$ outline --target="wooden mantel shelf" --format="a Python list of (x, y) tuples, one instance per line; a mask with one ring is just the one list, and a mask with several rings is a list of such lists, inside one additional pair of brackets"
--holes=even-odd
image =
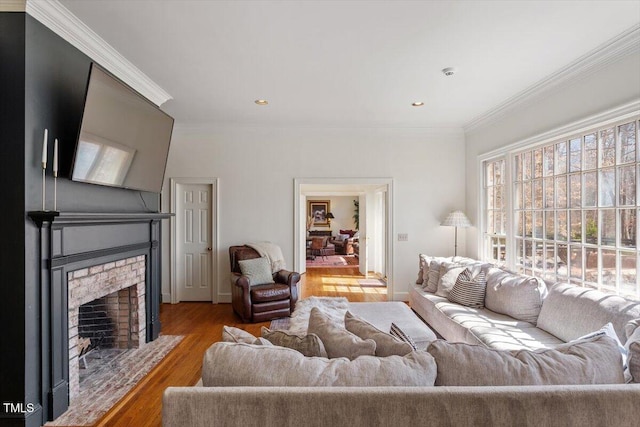
[(40, 211), (31, 211), (27, 214), (40, 228), (43, 223), (51, 222), (62, 223), (93, 223), (98, 222), (102, 223), (117, 222), (133, 222), (149, 220), (158, 220), (167, 219), (175, 215), (170, 213), (146, 212), (115, 212), (111, 213), (79, 212)]

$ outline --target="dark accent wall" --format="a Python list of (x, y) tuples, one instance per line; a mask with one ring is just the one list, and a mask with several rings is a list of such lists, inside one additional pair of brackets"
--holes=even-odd
[(0, 259), (3, 275), (0, 285), (0, 320), (5, 327), (0, 344), (0, 402), (33, 403), (35, 410), (20, 414), (9, 413), (0, 404), (0, 425), (40, 426), (45, 420), (40, 379), (41, 356), (40, 299), (40, 235), (37, 226), (27, 216), (27, 212), (42, 210), (41, 158), (44, 128), (49, 128), (46, 209), (53, 209), (53, 180), (52, 175), (53, 139), (58, 137), (60, 146), (60, 172), (63, 177), (58, 179), (58, 196), (57, 209), (62, 212), (117, 212), (124, 213), (157, 212), (159, 208), (159, 194), (112, 188), (74, 182), (68, 180), (74, 148), (80, 125), (86, 87), (91, 60), (85, 55), (26, 13), (18, 12), (0, 12), (0, 156), (2, 163), (0, 167), (3, 237)]
[[(2, 205), (2, 239), (3, 243), (0, 247), (0, 269), (2, 276), (0, 283), (0, 324), (4, 325), (4, 330), (0, 337), (0, 402), (23, 402), (25, 394), (25, 371), (24, 354), (25, 334), (24, 255), (25, 251), (24, 228), (25, 216), (24, 212), (25, 196), (24, 167), (24, 87), (25, 15), (21, 13), (0, 13), (0, 198)], [(22, 425), (21, 414), (5, 414), (4, 405), (0, 409), (0, 425)]]

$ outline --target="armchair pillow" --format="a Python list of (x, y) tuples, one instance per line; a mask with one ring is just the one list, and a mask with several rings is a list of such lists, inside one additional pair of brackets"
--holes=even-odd
[(308, 334), (316, 334), (323, 342), (329, 358), (347, 357), (351, 360), (363, 355), (375, 356), (376, 342), (370, 339), (363, 340), (356, 335), (337, 325), (330, 318), (320, 311), (317, 307), (313, 307), (310, 312), (308, 330)]
[(269, 261), (264, 257), (257, 258), (238, 261), (242, 275), (243, 275), (249, 278), (249, 286), (254, 286), (274, 283), (274, 282)]

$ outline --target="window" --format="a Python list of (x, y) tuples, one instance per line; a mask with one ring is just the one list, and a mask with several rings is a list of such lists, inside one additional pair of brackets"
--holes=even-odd
[(504, 264), (506, 261), (506, 220), (505, 197), (505, 160), (501, 159), (484, 163), (484, 173), (485, 217), (484, 238), (486, 247), (485, 250), (485, 257), (497, 264)]
[[(546, 279), (551, 282), (564, 281), (636, 298), (640, 298), (640, 284), (637, 272), (639, 251), (637, 242), (639, 201), (637, 192), (640, 175), (640, 152), (637, 148), (639, 123), (637, 118), (597, 129), (512, 153), (506, 160), (484, 162), (485, 178), (485, 258), (504, 262), (507, 248), (513, 251), (513, 268), (525, 273)], [(505, 200), (506, 196), (512, 196), (510, 223), (513, 235), (506, 235)], [(505, 194), (505, 166), (511, 171), (510, 194)]]

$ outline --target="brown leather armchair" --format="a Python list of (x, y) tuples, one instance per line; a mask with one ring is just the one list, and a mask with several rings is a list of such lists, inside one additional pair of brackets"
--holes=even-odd
[(245, 323), (260, 322), (288, 316), (294, 311), (298, 296), (297, 285), (300, 279), (299, 273), (285, 270), (281, 270), (273, 274), (273, 279), (275, 283), (250, 287), (248, 278), (242, 275), (238, 261), (248, 259), (259, 258), (260, 254), (253, 248), (245, 245), (241, 246), (230, 246), (229, 251), (231, 270), (232, 304), (233, 309)]

